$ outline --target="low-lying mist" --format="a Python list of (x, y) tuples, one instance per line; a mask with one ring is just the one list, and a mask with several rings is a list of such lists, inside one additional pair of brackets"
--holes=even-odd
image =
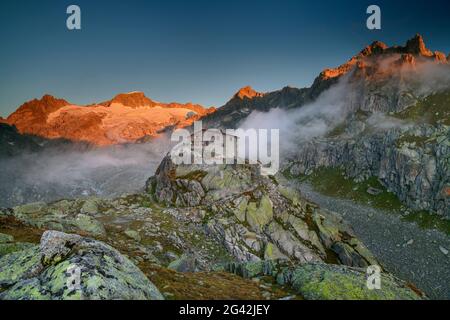
[(114, 197), (143, 190), (146, 180), (153, 175), (160, 162), (170, 148), (170, 142), (165, 136), (146, 143), (116, 146), (83, 151), (73, 149), (53, 147), (36, 153), (26, 153), (6, 159), (0, 159), (0, 207), (11, 207), (16, 205), (38, 201), (53, 201), (66, 198), (89, 196)]
[[(295, 109), (274, 108), (267, 112), (253, 111), (240, 125), (240, 129), (280, 129), (280, 156), (282, 160), (298, 153), (302, 144), (311, 140), (325, 136), (338, 126), (342, 125), (350, 116), (355, 115), (357, 110), (367, 101), (373, 101), (373, 97), (368, 98), (364, 82), (365, 79), (352, 79), (352, 72), (342, 77), (338, 82), (320, 95), (314, 102)], [(428, 95), (450, 89), (450, 66), (427, 61), (418, 63), (412, 67), (407, 65), (400, 68), (390, 70), (392, 78), (386, 78), (385, 87), (381, 88), (379, 92), (370, 92), (373, 96), (394, 94), (396, 89), (399, 95), (405, 93), (412, 94), (419, 99)], [(403, 129), (409, 129), (413, 124), (406, 120), (399, 120), (379, 110), (379, 106), (374, 103), (371, 114), (365, 123), (378, 130)], [(393, 62), (398, 60), (400, 56), (395, 56), (376, 61), (382, 78), (393, 66)], [(371, 81), (378, 81), (376, 74)], [(387, 93), (383, 90), (392, 90)]]
[(280, 156), (283, 157), (296, 151), (299, 145), (303, 142), (309, 141), (314, 138), (323, 136), (346, 118), (347, 113), (346, 109), (345, 98), (348, 93), (348, 86), (346, 81), (342, 81), (323, 93), (316, 101), (300, 108), (288, 110), (279, 108), (272, 109), (268, 112), (253, 111), (241, 124), (240, 129), (279, 129), (280, 135)]

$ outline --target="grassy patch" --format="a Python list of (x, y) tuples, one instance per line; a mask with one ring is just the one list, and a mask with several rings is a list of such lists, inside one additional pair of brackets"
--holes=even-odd
[[(393, 212), (400, 213), (400, 209), (404, 206), (395, 194), (388, 192), (385, 187), (381, 185), (377, 178), (373, 177), (363, 182), (356, 182), (352, 179), (345, 178), (343, 170), (335, 168), (322, 168), (315, 171), (312, 175), (308, 176), (304, 175), (298, 178), (302, 181), (306, 181), (310, 183), (316, 191), (326, 195), (351, 200), (366, 205)], [(450, 235), (450, 220), (444, 220), (441, 216), (425, 211), (415, 211), (403, 217), (404, 221), (414, 222), (423, 229), (436, 229)], [(377, 195), (372, 195), (367, 192), (369, 187), (378, 189), (383, 192)]]
[(339, 124), (327, 134), (328, 139), (329, 138), (333, 138), (337, 137), (341, 135), (346, 132), (345, 131), (348, 123), (344, 122), (340, 124)]
[[(348, 199), (360, 203), (382, 209), (393, 210), (401, 210), (402, 204), (395, 194), (388, 192), (386, 188), (374, 177), (362, 182), (356, 182), (352, 179), (346, 178), (342, 170), (335, 168), (323, 168), (316, 170), (311, 176), (301, 178), (308, 181), (311, 183), (315, 190), (326, 195)], [(380, 190), (379, 195), (373, 195), (366, 192), (370, 188), (374, 188)]]
[(426, 211), (416, 211), (418, 212), (413, 212), (402, 218), (406, 221), (414, 222), (418, 224), (421, 228), (426, 229), (436, 229), (449, 235), (450, 235), (450, 220), (446, 220), (436, 214), (432, 214)]
[(425, 144), (435, 141), (435, 139), (431, 139), (428, 137), (416, 136), (410, 135), (406, 135), (401, 137), (396, 141), (396, 143), (397, 147), (401, 147), (404, 143), (414, 144), (418, 147), (423, 148), (427, 145)]
[(12, 216), (0, 216), (0, 233), (6, 234), (10, 235), (14, 237), (14, 241), (19, 242), (39, 243), (44, 230), (29, 226), (18, 220)]
[(433, 124), (441, 123), (446, 125), (450, 125), (450, 90), (448, 90), (443, 92), (434, 94), (427, 97), (418, 103), (414, 106), (410, 107), (402, 112), (395, 115), (397, 118), (416, 121), (424, 122), (435, 125)]
[[(155, 265), (143, 263), (138, 266), (169, 300), (175, 300), (181, 299), (186, 300), (263, 300), (268, 298), (277, 299), (294, 295), (291, 289), (280, 286), (270, 279), (262, 278), (257, 282), (252, 280), (244, 279), (236, 275), (225, 272), (211, 272), (181, 273), (166, 269)], [(301, 299), (297, 295), (296, 299)]]

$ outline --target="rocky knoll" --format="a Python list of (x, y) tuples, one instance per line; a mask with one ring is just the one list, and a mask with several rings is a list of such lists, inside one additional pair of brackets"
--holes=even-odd
[(175, 165), (168, 154), (162, 162), (155, 175), (147, 182), (147, 190), (160, 203), (179, 208), (200, 208), (199, 213), (209, 232), (220, 240), (231, 254), (239, 261), (258, 261), (262, 259), (275, 259), (284, 258), (299, 262), (324, 261), (337, 262), (351, 266), (362, 267), (377, 263), (375, 259), (365, 247), (354, 235), (351, 229), (337, 216), (330, 212), (326, 212), (300, 199), (294, 191), (281, 185), (277, 180), (259, 174), (257, 165), (220, 165), (216, 166), (200, 165)]

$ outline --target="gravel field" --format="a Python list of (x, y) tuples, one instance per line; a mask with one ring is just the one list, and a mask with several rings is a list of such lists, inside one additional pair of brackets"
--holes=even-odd
[(450, 299), (450, 252), (450, 237), (444, 233), (433, 229), (422, 229), (416, 223), (403, 221), (400, 215), (358, 204), (352, 201), (327, 196), (317, 193), (308, 183), (295, 183), (295, 187), (308, 199), (324, 208), (341, 214), (352, 227), (357, 235), (376, 256), (386, 269), (400, 278), (411, 282), (421, 289), (432, 299)]

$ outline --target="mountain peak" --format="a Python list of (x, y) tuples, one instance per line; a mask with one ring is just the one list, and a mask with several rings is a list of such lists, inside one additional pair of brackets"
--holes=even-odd
[(384, 52), (388, 47), (386, 44), (380, 41), (375, 41), (370, 45), (366, 47), (366, 48), (362, 50), (360, 54), (364, 56), (369, 56), (375, 54), (380, 54)]
[(423, 37), (419, 34), (417, 34), (407, 42), (405, 46), (396, 46), (388, 47), (385, 43), (378, 41), (373, 42), (373, 43), (365, 48), (358, 54), (352, 57), (350, 60), (336, 68), (325, 69), (320, 75), (318, 79), (319, 81), (337, 78), (347, 73), (357, 67), (363, 70), (366, 65), (366, 62), (372, 60), (372, 58), (378, 58), (384, 55), (400, 55), (397, 65), (401, 66), (404, 62), (411, 65), (415, 65), (416, 58), (421, 60), (425, 59), (434, 60), (435, 63), (441, 63), (446, 64), (450, 62), (443, 52), (433, 52), (426, 47)]
[(49, 94), (44, 94), (41, 99), (34, 99), (27, 102), (20, 106), (17, 111), (32, 110), (41, 112), (46, 113), (52, 112), (62, 107), (70, 104), (67, 100), (61, 99), (55, 97)]
[(43, 104), (66, 104), (64, 105), (70, 104), (70, 103), (63, 99), (60, 99), (50, 94), (45, 94), (40, 98), (42, 99), (35, 99), (29, 102), (37, 102)]
[(413, 38), (407, 41), (405, 49), (406, 49), (407, 53), (408, 53), (429, 57), (433, 56), (433, 52), (426, 48), (426, 46), (423, 38), (420, 34), (416, 34)]
[(112, 99), (108, 101), (99, 104), (109, 107), (114, 103), (116, 103), (135, 108), (148, 106), (153, 107), (155, 104), (155, 102), (147, 97), (146, 97), (144, 93), (139, 91), (132, 91), (134, 92), (125, 93), (121, 93), (117, 95)]
[(34, 128), (34, 126), (42, 124), (46, 122), (48, 115), (52, 113), (65, 106), (70, 105), (70, 103), (63, 99), (59, 99), (49, 94), (45, 94), (41, 99), (34, 99), (27, 102), (21, 105), (15, 112), (8, 116), (6, 122), (11, 125), (15, 125), (19, 131), (19, 132), (23, 133), (28, 128)]
[(265, 94), (256, 91), (250, 86), (246, 86), (242, 88), (233, 96), (236, 98), (238, 98), (242, 100), (245, 98), (250, 99), (252, 99), (256, 97), (261, 97)]

